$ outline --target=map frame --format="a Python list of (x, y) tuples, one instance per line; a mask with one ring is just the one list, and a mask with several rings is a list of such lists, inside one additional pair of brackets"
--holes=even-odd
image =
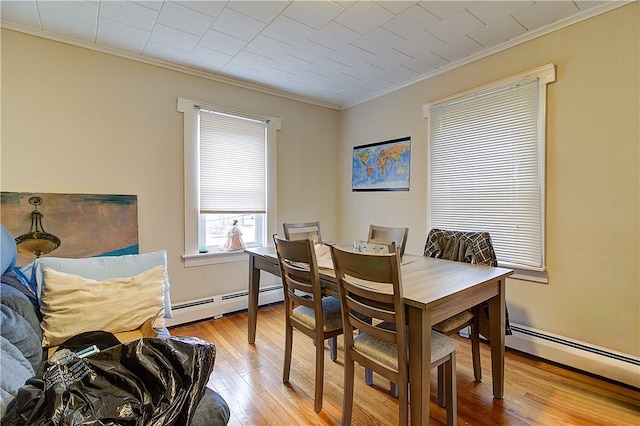
[[(356, 146), (353, 147), (352, 165), (352, 192), (381, 191), (409, 191), (410, 187), (410, 170), (411, 148), (411, 137), (408, 136), (400, 138), (379, 142)], [(379, 181), (373, 183), (368, 180), (363, 180), (362, 174), (356, 171), (362, 167), (362, 154), (372, 150), (381, 151), (391, 151), (396, 147), (400, 147), (404, 145), (408, 145), (406, 151), (406, 162), (403, 161), (402, 165), (404, 173), (404, 177), (396, 175), (392, 176), (381, 176)]]

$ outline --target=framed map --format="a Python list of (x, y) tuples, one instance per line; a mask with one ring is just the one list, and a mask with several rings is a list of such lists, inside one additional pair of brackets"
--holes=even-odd
[(411, 140), (409, 136), (403, 138), (353, 147), (352, 172), (352, 191), (356, 192), (363, 191), (409, 191)]

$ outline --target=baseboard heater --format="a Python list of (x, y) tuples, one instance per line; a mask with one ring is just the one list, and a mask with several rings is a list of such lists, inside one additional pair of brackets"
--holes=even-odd
[(640, 358), (593, 345), (528, 327), (511, 323), (512, 335), (506, 337), (506, 346), (554, 362), (635, 387), (640, 389)]
[[(172, 310), (173, 318), (164, 320), (166, 325), (168, 327), (211, 318), (217, 318), (229, 313), (248, 309), (248, 291), (241, 291), (200, 299), (199, 299), (172, 305)], [(281, 285), (275, 285), (266, 287), (260, 288), (258, 299), (258, 306), (278, 302), (283, 300), (283, 290)]]

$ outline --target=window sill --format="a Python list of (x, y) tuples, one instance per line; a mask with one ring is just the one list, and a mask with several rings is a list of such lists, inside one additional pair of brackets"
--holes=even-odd
[(514, 270), (514, 274), (508, 278), (523, 281), (525, 281), (542, 284), (549, 284), (549, 278), (547, 270), (540, 271), (523, 269), (519, 268), (509, 267)]
[(190, 254), (185, 254), (181, 256), (184, 263), (184, 268), (203, 266), (227, 263), (248, 261), (248, 255), (242, 251), (227, 252), (223, 251), (216, 251), (218, 252), (213, 252)]

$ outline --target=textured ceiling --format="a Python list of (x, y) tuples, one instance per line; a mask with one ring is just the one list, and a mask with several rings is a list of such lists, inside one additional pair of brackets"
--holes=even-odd
[(245, 85), (334, 108), (343, 108), (383, 94), (558, 28), (628, 3), (624, 1), (377, 1), (311, 1), (307, 0), (279, 1), (172, 1), (163, 0), (135, 1), (112, 0), (70, 1), (2, 0), (0, 4), (3, 27), (143, 61), (181, 69), (211, 78)]

